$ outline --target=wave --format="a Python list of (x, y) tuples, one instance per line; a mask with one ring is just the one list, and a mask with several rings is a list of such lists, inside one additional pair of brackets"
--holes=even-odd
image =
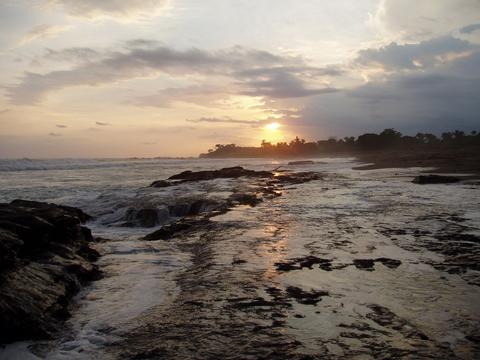
[(36, 159), (25, 158), (21, 159), (0, 159), (0, 172), (47, 170), (69, 170), (86, 169), (103, 168), (118, 167), (136, 164), (144, 164), (162, 162), (167, 161), (171, 163), (177, 161), (182, 161), (182, 159), (168, 158), (153, 158), (147, 159), (135, 158), (113, 159)]

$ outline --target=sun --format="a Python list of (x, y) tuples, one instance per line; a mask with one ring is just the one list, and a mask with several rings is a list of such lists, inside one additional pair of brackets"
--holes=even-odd
[(275, 131), (279, 129), (281, 125), (279, 123), (275, 122), (271, 123), (270, 123), (266, 125), (265, 124), (265, 128), (266, 130)]

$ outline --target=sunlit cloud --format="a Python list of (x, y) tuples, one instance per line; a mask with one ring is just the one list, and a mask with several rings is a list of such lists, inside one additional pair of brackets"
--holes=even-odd
[(121, 1), (115, 0), (50, 0), (49, 4), (53, 6), (59, 6), (63, 8), (66, 13), (73, 16), (91, 19), (101, 18), (105, 17), (121, 20), (129, 20), (156, 15), (169, 4), (169, 0), (125, 0)]
[(21, 38), (20, 43), (21, 46), (25, 45), (36, 40), (54, 37), (63, 32), (69, 30), (72, 26), (62, 26), (54, 25), (42, 24), (34, 27), (30, 30)]

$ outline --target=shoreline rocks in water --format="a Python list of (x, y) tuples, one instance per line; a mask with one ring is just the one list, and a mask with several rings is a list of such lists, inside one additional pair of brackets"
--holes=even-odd
[[(285, 185), (299, 184), (323, 179), (322, 174), (315, 172), (295, 172), (284, 174), (275, 174), (269, 171), (258, 171), (246, 169), (239, 167), (223, 168), (219, 170), (211, 170), (194, 172), (190, 171), (186, 171), (172, 176), (166, 180), (159, 180), (152, 183), (150, 187), (163, 187), (170, 186), (186, 182), (213, 180), (219, 178), (232, 178), (247, 177), (261, 179), (256, 188), (251, 188), (249, 192), (244, 192), (235, 190), (230, 196), (222, 201), (218, 201), (209, 199), (201, 199), (197, 200), (192, 204), (185, 204), (185, 210), (178, 213), (172, 212), (173, 207), (169, 206), (170, 214), (181, 218), (173, 222), (164, 224), (157, 230), (143, 237), (144, 240), (170, 240), (178, 234), (188, 232), (210, 224), (209, 219), (214, 216), (226, 213), (234, 207), (241, 205), (247, 205), (253, 207), (267, 199), (271, 199), (282, 195), (282, 191)], [(132, 226), (130, 221), (124, 226)], [(180, 203), (178, 208), (184, 208)], [(151, 221), (146, 222), (151, 225)]]
[(72, 297), (80, 290), (81, 286), (100, 277), (100, 272), (96, 265), (92, 264), (100, 255), (87, 244), (93, 240), (90, 230), (82, 225), (91, 217), (79, 209), (40, 202), (15, 200), (8, 204), (0, 203), (0, 344), (29, 339), (47, 339), (60, 329), (64, 320), (69, 316), (68, 306)]

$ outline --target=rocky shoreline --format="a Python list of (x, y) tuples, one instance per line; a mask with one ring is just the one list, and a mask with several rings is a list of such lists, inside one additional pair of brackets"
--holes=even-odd
[(99, 256), (98, 252), (89, 246), (93, 239), (90, 229), (82, 225), (91, 217), (80, 209), (52, 204), (21, 200), (15, 200), (8, 204), (0, 204), (0, 319), (0, 344), (24, 340), (53, 338), (61, 329), (64, 320), (69, 317), (69, 305), (73, 296), (87, 283), (100, 277), (101, 273), (94, 263)]

